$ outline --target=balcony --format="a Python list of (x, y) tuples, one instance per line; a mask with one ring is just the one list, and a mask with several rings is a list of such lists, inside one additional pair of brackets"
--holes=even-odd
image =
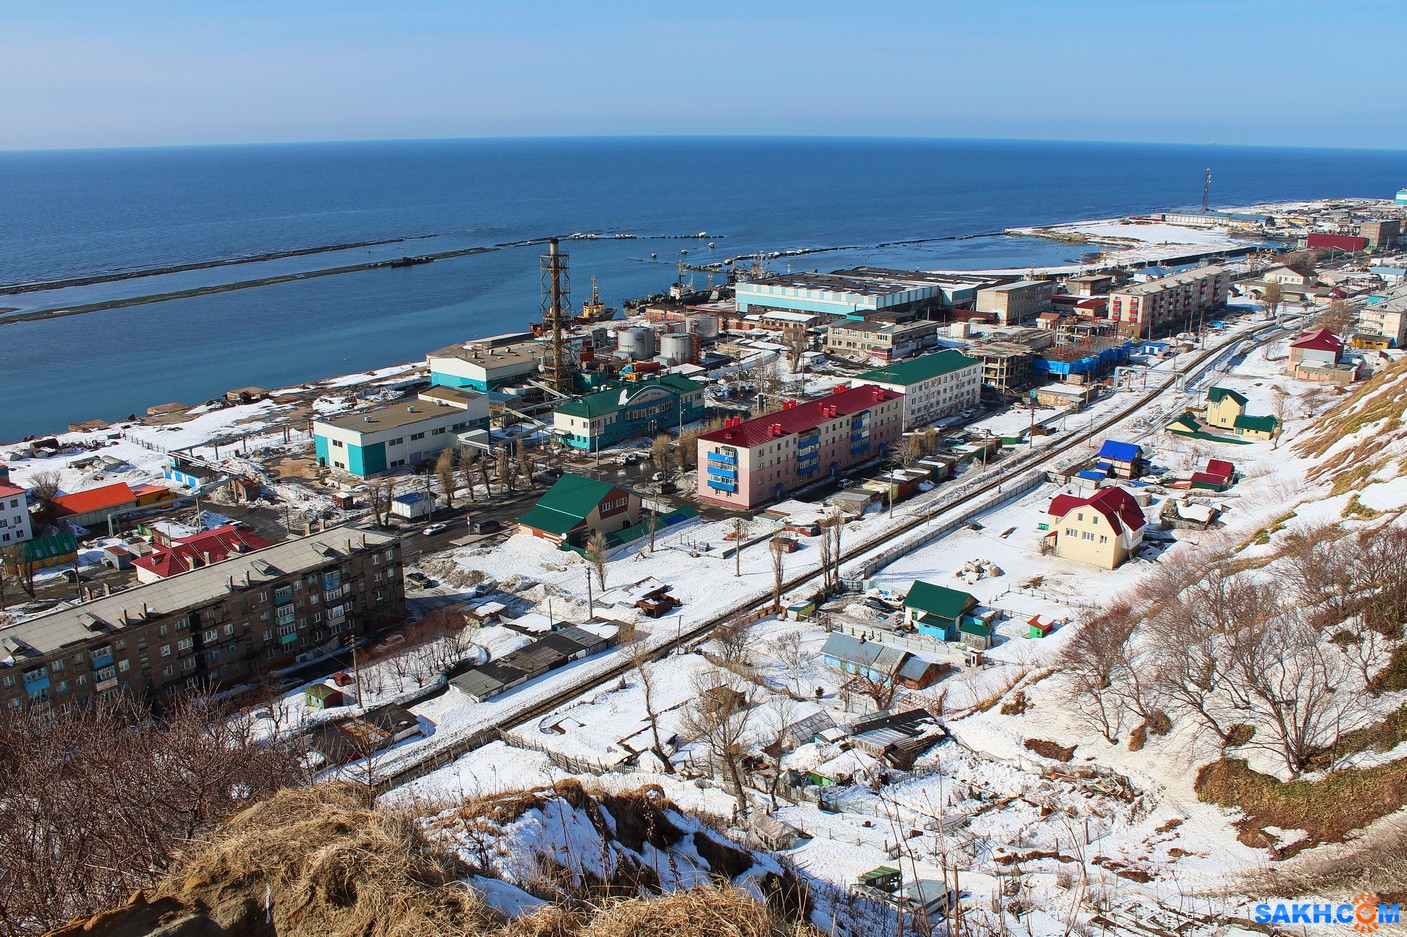
[(722, 480), (709, 478), (707, 485), (710, 488), (731, 493), (735, 493), (739, 490), (737, 484)]
[(285, 646), (292, 644), (297, 640), (298, 636), (296, 632), (289, 632), (291, 633), (279, 636), (279, 644)]
[(287, 625), (293, 623), (295, 616), (295, 611), (293, 606), (290, 605), (277, 609), (277, 623), (280, 625)]
[(718, 477), (724, 480), (736, 480), (737, 472), (735, 469), (728, 469), (710, 465), (708, 471), (710, 477)]
[(738, 461), (736, 455), (712, 451), (708, 453), (708, 460), (711, 462), (716, 462), (731, 465), (736, 465)]
[(347, 593), (347, 586), (340, 586), (324, 593), (324, 600), (327, 602), (333, 602), (341, 598)]
[(112, 665), (114, 661), (114, 653), (111, 646), (94, 649), (89, 652), (91, 667), (96, 670)]

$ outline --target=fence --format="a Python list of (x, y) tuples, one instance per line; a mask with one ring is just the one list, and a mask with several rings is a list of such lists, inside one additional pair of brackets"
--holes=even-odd
[(629, 774), (638, 770), (637, 766), (621, 763), (609, 763), (596, 759), (582, 758), (557, 751), (537, 741), (511, 731), (505, 730), (499, 733), (500, 739), (510, 746), (536, 751), (546, 756), (550, 762), (562, 769), (573, 773), (600, 776), (610, 773)]

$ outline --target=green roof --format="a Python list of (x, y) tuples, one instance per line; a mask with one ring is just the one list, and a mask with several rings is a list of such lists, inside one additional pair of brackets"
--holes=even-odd
[(857, 385), (867, 383), (893, 384), (906, 386), (971, 366), (979, 366), (981, 362), (956, 350), (949, 349), (890, 364), (884, 368), (862, 373), (853, 379)]
[(706, 385), (678, 375), (667, 374), (658, 378), (632, 383), (619, 383), (602, 390), (565, 403), (555, 408), (553, 412), (566, 415), (593, 418), (616, 412), (642, 390), (661, 386), (680, 394), (703, 390)]
[(977, 604), (977, 600), (971, 594), (916, 580), (905, 598), (905, 607), (917, 609), (950, 620), (956, 620), (966, 611)]
[(1167, 427), (1168, 431), (1174, 432), (1183, 431), (1195, 432), (1202, 429), (1202, 425), (1191, 413), (1185, 413), (1170, 421)]
[(1235, 401), (1244, 407), (1248, 404), (1248, 399), (1239, 393), (1225, 388), (1213, 386), (1208, 389), (1207, 394), (1207, 400), (1212, 403), (1218, 402), (1228, 397)]
[(1244, 429), (1274, 434), (1278, 424), (1277, 418), (1273, 416), (1248, 416), (1244, 415), (1237, 417), (1234, 421), (1234, 426), (1239, 429)]
[(76, 553), (78, 547), (75, 535), (71, 532), (66, 531), (52, 536), (32, 539), (25, 542), (25, 547), (29, 560), (33, 562), (40, 562), (70, 555)]
[(992, 633), (992, 628), (990, 625), (971, 620), (963, 620), (959, 625), (960, 632), (982, 637), (990, 637)]
[(583, 522), (591, 512), (615, 487), (609, 483), (578, 475), (566, 474), (557, 481), (519, 521), (523, 525), (557, 535), (564, 535)]

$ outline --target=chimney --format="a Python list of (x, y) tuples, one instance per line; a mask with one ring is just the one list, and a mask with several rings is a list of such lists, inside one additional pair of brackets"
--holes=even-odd
[(841, 385), (837, 385), (833, 387), (832, 394), (835, 395), (839, 395), (843, 393), (848, 389)]
[(124, 625), (128, 624), (128, 617), (126, 608), (122, 608), (119, 612), (118, 619), (121, 624)]
[(203, 563), (207, 566), (212, 564), (211, 555), (209, 551), (202, 551)]
[(227, 586), (229, 591), (233, 592), (235, 590), (233, 576), (227, 576)]
[(366, 535), (363, 533), (361, 536), (361, 546), (364, 548), (366, 545)]
[(346, 538), (346, 551), (349, 555), (353, 549), (352, 545), (352, 541), (350, 538)]
[(149, 617), (150, 609), (146, 602), (142, 602), (142, 619)]
[(244, 573), (244, 586), (247, 587), (250, 585), (250, 575), (247, 569)]

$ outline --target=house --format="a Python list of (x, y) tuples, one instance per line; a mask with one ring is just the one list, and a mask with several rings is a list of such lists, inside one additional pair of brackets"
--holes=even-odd
[(1246, 413), (1248, 399), (1239, 393), (1225, 388), (1213, 386), (1207, 390), (1206, 420), (1209, 425), (1233, 430), (1236, 435), (1260, 439), (1272, 439), (1277, 430), (1279, 421), (1273, 416), (1253, 416)]
[(132, 509), (138, 505), (138, 496), (128, 484), (120, 482), (78, 492), (58, 496), (53, 499), (54, 513), (56, 519), (71, 526), (87, 528), (96, 525), (107, 525), (112, 515)]
[(345, 705), (347, 701), (346, 697), (340, 690), (323, 683), (315, 683), (305, 689), (304, 694), (305, 705), (311, 708), (322, 709), (327, 709)]
[(1328, 329), (1320, 329), (1304, 332), (1290, 343), (1287, 373), (1296, 378), (1327, 383), (1350, 383), (1358, 378), (1358, 360), (1345, 362), (1343, 358), (1344, 343)]
[(232, 555), (254, 552), (273, 545), (272, 541), (229, 524), (167, 542), (154, 542), (152, 553), (131, 561), (131, 565), (136, 569), (138, 582), (149, 583), (228, 559)]
[(947, 730), (923, 708), (897, 712), (881, 711), (864, 717), (851, 723), (849, 740), (852, 747), (885, 762), (891, 767), (906, 770), (912, 767), (917, 757), (947, 736)]
[(699, 420), (704, 416), (703, 396), (706, 385), (675, 374), (666, 374), (659, 377), (611, 387), (562, 404), (553, 410), (553, 437), (574, 448), (590, 452), (597, 451), (631, 438), (646, 437)]
[(10, 471), (8, 466), (0, 464), (0, 551), (13, 544), (30, 540), (32, 536), (31, 519), (29, 513), (28, 490), (15, 484), (10, 481)]
[(446, 347), (429, 353), (426, 358), (431, 371), (431, 382), (436, 387), (465, 388), (482, 393), (496, 390), (506, 385), (538, 374), (545, 353), (550, 351), (548, 346), (532, 339), (531, 333), (509, 333)]
[(1104, 488), (1086, 499), (1064, 494), (1055, 497), (1048, 509), (1048, 531), (1045, 535), (1047, 541), (1053, 541), (1055, 555), (1108, 569), (1115, 569), (1132, 556), (1141, 544), (1147, 521), (1142, 509), (1128, 492), (1118, 487)]
[[(32, 538), (23, 542), (26, 562), (39, 569), (73, 565), (77, 563), (78, 544), (74, 533), (66, 530), (52, 536)], [(7, 558), (6, 566), (11, 569), (13, 564), (9, 563)]]
[(174, 481), (186, 488), (201, 490), (224, 478), (221, 473), (204, 464), (185, 457), (172, 455), (163, 468), (163, 475), (166, 479)]
[(539, 499), (533, 508), (518, 520), (518, 532), (546, 539), (560, 547), (564, 545), (585, 549), (593, 533), (612, 534), (640, 523), (644, 504), (639, 495), (606, 482), (569, 473), (560, 478)]
[(333, 721), (317, 727), (309, 734), (309, 748), (320, 755), (330, 764), (342, 764), (368, 756), (421, 733), (419, 718), (410, 712), (392, 703), (369, 710), (363, 714)]
[(1115, 477), (1125, 479), (1132, 479), (1140, 477), (1146, 469), (1147, 465), (1141, 446), (1112, 440), (1108, 440), (1103, 443), (1094, 469), (1108, 477)]
[(923, 689), (935, 682), (944, 672), (944, 666), (916, 656), (906, 651), (839, 632), (834, 632), (828, 636), (821, 653), (824, 663), (838, 670), (878, 683), (890, 682), (913, 689)]
[(437, 458), (441, 450), (456, 446), (461, 434), (486, 431), (489, 425), (489, 399), (482, 394), (451, 387), (433, 387), (421, 393), (414, 402), (395, 404), (372, 410), (355, 412), (335, 419), (312, 421), (317, 463), (349, 474), (365, 478)]
[(788, 401), (780, 409), (749, 420), (731, 418), (723, 428), (698, 437), (697, 490), (700, 502), (735, 509), (750, 509), (785, 497), (787, 493), (884, 454), (902, 437), (903, 394), (871, 384), (851, 388), (836, 387), (832, 395), (803, 403)]
[(1224, 460), (1210, 459), (1204, 471), (1194, 472), (1191, 479), (1190, 487), (1207, 489), (1219, 491), (1223, 490), (1231, 485), (1235, 474), (1234, 464)]
[(841, 319), (825, 329), (825, 350), (830, 354), (859, 362), (872, 361), (882, 364), (907, 358), (923, 350), (933, 348), (937, 343), (938, 323), (926, 320), (899, 323), (876, 320)]
[(1278, 266), (1266, 271), (1261, 278), (1266, 284), (1275, 283), (1284, 286), (1297, 287), (1312, 286), (1316, 280), (1313, 273), (1303, 268), (1292, 266)]
[(978, 620), (970, 614), (978, 605), (977, 599), (969, 593), (915, 580), (904, 600), (905, 623), (920, 632), (947, 641), (958, 640), (960, 626), (966, 619), (978, 624)]
[(1033, 639), (1040, 639), (1048, 636), (1055, 627), (1055, 622), (1043, 622), (1038, 614), (1028, 620), (1028, 638)]
[(450, 684), (477, 703), (502, 694), (569, 662), (591, 656), (608, 649), (615, 640), (584, 628), (565, 626), (499, 658), (471, 667), (450, 679)]
[(903, 395), (903, 430), (929, 425), (942, 418), (979, 406), (982, 380), (982, 362), (953, 349), (946, 349), (862, 373), (849, 381), (852, 387), (871, 384)]

